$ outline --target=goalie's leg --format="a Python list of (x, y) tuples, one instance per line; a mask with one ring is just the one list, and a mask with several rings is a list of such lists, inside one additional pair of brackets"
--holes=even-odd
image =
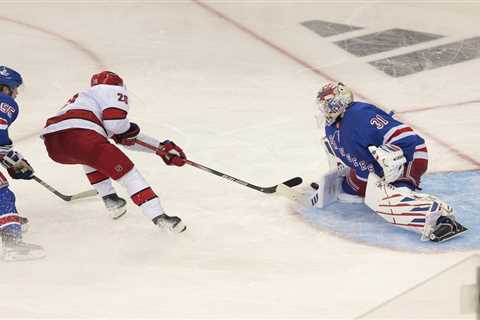
[(422, 240), (431, 240), (437, 242), (445, 241), (459, 235), (468, 229), (456, 221), (453, 210), (449, 205), (437, 198), (428, 194), (416, 193), (405, 187), (399, 188), (385, 182), (373, 173), (370, 173), (368, 180), (365, 201), (366, 205), (388, 222), (397, 226), (422, 234)]

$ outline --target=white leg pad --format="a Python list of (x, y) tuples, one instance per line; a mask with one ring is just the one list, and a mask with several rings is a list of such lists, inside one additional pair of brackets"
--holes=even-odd
[(428, 194), (416, 193), (406, 188), (397, 188), (390, 184), (386, 183), (374, 173), (370, 173), (368, 179), (365, 200), (365, 204), (381, 217), (390, 223), (409, 230), (422, 234), (422, 240), (428, 240), (430, 235), (433, 231), (437, 220), (440, 216), (446, 216), (453, 215), (453, 211), (451, 207), (437, 198)]

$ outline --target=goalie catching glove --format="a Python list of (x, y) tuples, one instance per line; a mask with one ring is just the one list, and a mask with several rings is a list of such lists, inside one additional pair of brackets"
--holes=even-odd
[(386, 144), (378, 147), (372, 146), (368, 147), (369, 151), (382, 168), (384, 173), (384, 179), (386, 183), (391, 183), (397, 180), (403, 173), (404, 169), (404, 165), (407, 161), (403, 154), (403, 152), (401, 148), (395, 145), (390, 144)]
[(1, 164), (6, 168), (10, 176), (14, 179), (23, 179), (28, 180), (33, 178), (34, 171), (30, 164), (25, 160), (21, 154), (13, 150), (9, 150), (3, 157), (1, 160)]
[(174, 141), (166, 140), (160, 144), (158, 150), (156, 154), (160, 156), (167, 165), (183, 166), (186, 162), (186, 156), (182, 149), (173, 142)]

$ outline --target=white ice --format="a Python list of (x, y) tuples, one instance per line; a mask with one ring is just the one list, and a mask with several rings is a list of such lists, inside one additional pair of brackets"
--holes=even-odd
[[(333, 4), (318, 2), (211, 2), (207, 3), (273, 45), (277, 50), (200, 6), (197, 2), (131, 2), (39, 3), (35, 2), (0, 3), (1, 63), (20, 70), (27, 84), (18, 99), (22, 109), (19, 118), (10, 131), (15, 144), (35, 168), (38, 176), (68, 194), (90, 189), (80, 167), (59, 165), (50, 160), (38, 135), (44, 123), (71, 95), (88, 85), (91, 74), (107, 68), (119, 73), (125, 80), (130, 93), (131, 117), (147, 134), (175, 140), (193, 160), (262, 186), (268, 186), (298, 175), (310, 182), (328, 168), (314, 119), (316, 90), (327, 80), (292, 59), (289, 54), (350, 85), (359, 95), (397, 112), (479, 99), (479, 59), (395, 79), (390, 77), (331, 43), (346, 38), (346, 34), (323, 39), (299, 24), (303, 21), (318, 19), (366, 27), (351, 34), (359, 35), (390, 28), (403, 28), (446, 35), (436, 45), (479, 35), (478, 4), (405, 3), (401, 4), (372, 2)], [(118, 221), (110, 220), (98, 199), (69, 203), (63, 202), (34, 182), (12, 181), (19, 211), (31, 219), (31, 231), (24, 239), (45, 246), (48, 258), (36, 262), (0, 264), (0, 317), (127, 318), (199, 317), (354, 318), (474, 253), (423, 254), (394, 251), (352, 243), (309, 224), (291, 210), (288, 200), (262, 194), (190, 167), (170, 168), (154, 156), (130, 152), (131, 157), (159, 195), (168, 213), (182, 217), (189, 228), (185, 234), (173, 235), (159, 231), (132, 203), (127, 216)], [(399, 115), (426, 136), (431, 158), (431, 171), (478, 169), (480, 156), (478, 123), (480, 119), (478, 102), (463, 106)], [(436, 307), (430, 299), (422, 306)]]

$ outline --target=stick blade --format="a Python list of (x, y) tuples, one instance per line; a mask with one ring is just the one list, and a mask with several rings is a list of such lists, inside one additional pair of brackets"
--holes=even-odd
[(89, 190), (87, 191), (86, 191), (70, 196), (70, 199), (65, 201), (67, 201), (76, 200), (85, 198), (92, 197), (97, 195), (97, 192), (94, 190)]
[(261, 188), (260, 191), (265, 193), (269, 193), (271, 194), (277, 192), (277, 188), (280, 186), (284, 186), (286, 188), (290, 188), (299, 185), (303, 182), (303, 179), (300, 177), (295, 177), (283, 182), (281, 184), (266, 188)]
[(303, 182), (303, 179), (300, 177), (297, 177), (290, 179), (282, 183), (284, 185), (291, 188), (292, 187), (299, 185)]

